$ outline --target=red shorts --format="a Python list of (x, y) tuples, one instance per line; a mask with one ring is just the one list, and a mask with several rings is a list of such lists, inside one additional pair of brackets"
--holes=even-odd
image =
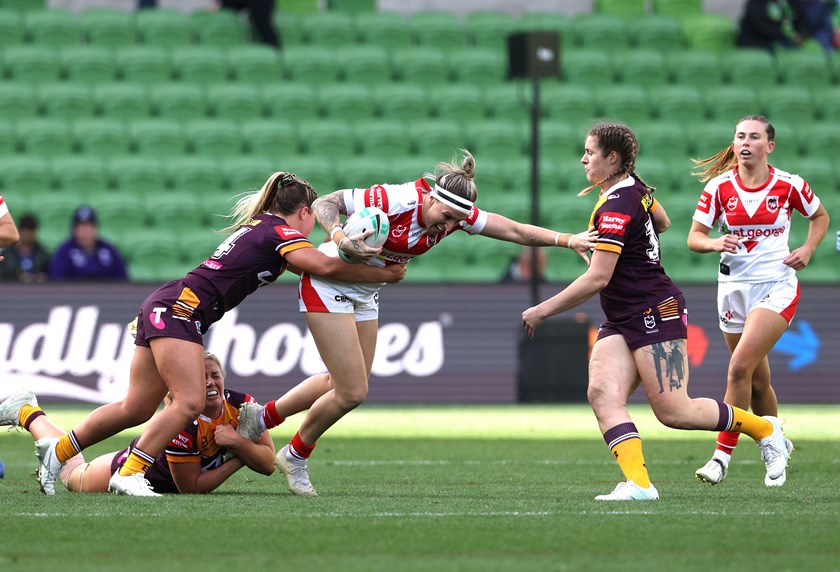
[(687, 339), (687, 310), (684, 298), (681, 294), (667, 299), (641, 313), (628, 316), (616, 321), (607, 321), (600, 325), (597, 339), (602, 339), (614, 335), (622, 335), (629, 348), (633, 350), (661, 342), (679, 339)]

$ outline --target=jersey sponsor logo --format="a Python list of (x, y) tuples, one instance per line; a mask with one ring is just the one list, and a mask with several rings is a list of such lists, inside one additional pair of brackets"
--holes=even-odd
[(607, 196), (606, 200), (618, 199), (622, 196), (618, 193), (614, 193)]
[(282, 237), (286, 239), (296, 238), (303, 237), (303, 234), (298, 230), (291, 227), (280, 225), (273, 227), (277, 233)]
[(727, 210), (731, 210), (729, 211), (735, 210), (738, 206), (739, 201), (737, 197), (731, 196), (727, 201), (726, 206)]
[(371, 206), (379, 208), (388, 213), (387, 200), (387, 196), (384, 188), (380, 185), (375, 185), (367, 190), (365, 200), (367, 206)]
[(599, 234), (613, 234), (624, 235), (631, 218), (630, 216), (622, 213), (610, 212), (604, 212), (600, 217), (598, 230)]
[(162, 316), (165, 313), (167, 309), (166, 307), (154, 307), (148, 318), (151, 325), (159, 330), (163, 330), (165, 327), (165, 323)]
[(645, 328), (650, 329), (654, 328), (656, 325), (656, 321), (654, 316), (652, 315), (646, 315), (648, 316), (644, 316), (644, 324)]
[(215, 261), (208, 259), (203, 262), (202, 265), (203, 266), (209, 269), (214, 270), (218, 270), (222, 269), (223, 265)]
[(409, 229), (405, 225), (399, 224), (392, 227), (391, 232), (391, 236), (395, 238), (399, 238)]
[(810, 187), (806, 181), (801, 193), (806, 202), (810, 204), (813, 201), (814, 195)]
[(708, 192), (703, 192), (698, 202), (696, 209), (702, 212), (707, 214), (710, 212), (711, 204), (711, 196)]

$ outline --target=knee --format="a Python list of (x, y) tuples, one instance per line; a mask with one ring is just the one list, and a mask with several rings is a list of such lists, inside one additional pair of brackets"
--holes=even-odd
[(658, 421), (667, 427), (675, 429), (687, 429), (689, 428), (686, 422), (685, 416), (679, 411), (671, 408), (661, 408), (657, 409), (654, 409), (654, 413)]
[(203, 394), (199, 396), (181, 396), (173, 401), (173, 403), (168, 407), (175, 407), (178, 412), (189, 422), (194, 421), (203, 412), (205, 404), (205, 397)]
[(745, 384), (750, 382), (754, 368), (742, 360), (733, 357), (728, 368), (728, 377), (729, 383), (732, 383), (740, 385)]
[(349, 411), (361, 405), (366, 399), (368, 392), (368, 387), (367, 382), (354, 387), (346, 388), (340, 391), (336, 389), (336, 396), (340, 407), (346, 411)]

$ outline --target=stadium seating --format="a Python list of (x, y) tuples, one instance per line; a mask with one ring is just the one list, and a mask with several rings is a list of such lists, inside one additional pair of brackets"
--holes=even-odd
[(651, 90), (650, 96), (654, 103), (654, 111), (657, 119), (670, 122), (679, 121), (691, 124), (703, 121), (707, 113), (703, 93), (696, 87), (685, 85), (669, 85), (657, 87)]
[(373, 118), (376, 108), (375, 102), (371, 88), (367, 84), (347, 83), (327, 84), (321, 85), (318, 91), (318, 96), (322, 114), (331, 118), (349, 121), (367, 120)]
[(64, 119), (44, 118), (35, 118), (31, 119), (18, 121), (16, 125), (18, 139), (24, 152), (30, 155), (50, 158), (60, 155), (66, 155), (74, 153), (75, 141), (69, 125)]
[(192, 155), (185, 156), (175, 156), (165, 159), (165, 166), (166, 176), (175, 192), (195, 194), (203, 197), (212, 196), (221, 196), (226, 190), (224, 178), (219, 163), (215, 158)]
[(215, 84), (207, 86), (205, 94), (208, 114), (216, 118), (241, 121), (260, 118), (263, 114), (264, 105), (259, 93), (255, 87), (244, 82)]
[(574, 45), (575, 40), (574, 36), (571, 32), (572, 24), (571, 18), (560, 12), (527, 12), (522, 14), (518, 22), (518, 29), (525, 31), (533, 30), (548, 31), (554, 31), (558, 33), (560, 37), (560, 44), (563, 51), (567, 50)]
[[(488, 115), (485, 111), (485, 91), (474, 85), (451, 84), (438, 87), (434, 89), (434, 100), (432, 104), (437, 118), (458, 123), (462, 122), (483, 120)], [(488, 96), (488, 101), (491, 105), (497, 101), (493, 98)]]
[(283, 50), (284, 67), (287, 78), (297, 82), (303, 82), (312, 85), (319, 85), (325, 83), (333, 83), (341, 80), (341, 67), (338, 59), (335, 54), (335, 50), (320, 46), (302, 46), (298, 47), (292, 46)]
[(283, 78), (283, 69), (282, 62), (276, 50), (269, 46), (249, 44), (248, 45), (234, 46), (227, 48), (226, 55), (229, 69), (228, 73), (234, 82), (252, 86), (276, 83)]
[(733, 86), (729, 85), (710, 86), (704, 93), (707, 113), (712, 120), (730, 121), (731, 125), (730, 133), (734, 131), (735, 124), (742, 117), (760, 112), (756, 90), (750, 85)]
[(82, 34), (80, 25), (72, 13), (61, 10), (38, 10), (24, 13), (24, 21), (25, 33), (31, 43), (43, 46), (61, 48), (68, 46), (78, 45)]
[(353, 129), (348, 121), (338, 120), (325, 120), (310, 122), (302, 122), (299, 126), (299, 133), (305, 153), (321, 157), (344, 157), (356, 155), (356, 140)]
[(413, 40), (411, 28), (408, 19), (403, 15), (392, 12), (370, 12), (355, 15), (355, 24), (357, 40), (367, 45), (393, 50), (410, 47)]
[(431, 103), (425, 87), (419, 83), (412, 84), (384, 84), (376, 89), (375, 96), (380, 116), (384, 118), (412, 121), (429, 117)]
[(717, 53), (713, 52), (689, 50), (670, 51), (666, 56), (671, 77), (675, 83), (702, 88), (722, 84), (724, 80), (724, 72), (728, 66), (723, 64)]
[(152, 102), (144, 83), (122, 82), (110, 84), (99, 84), (94, 87), (93, 94), (98, 111), (103, 117), (122, 120), (130, 120), (148, 118), (151, 114)]
[(627, 84), (653, 87), (667, 84), (670, 80), (665, 55), (659, 51), (648, 49), (638, 49), (616, 54), (614, 64), (618, 80)]
[(56, 51), (51, 47), (29, 44), (28, 45), (10, 46), (4, 49), (4, 65), (7, 76), (15, 82), (42, 83), (52, 83), (60, 80), (61, 70)]
[(92, 91), (87, 83), (67, 83), (45, 84), (39, 86), (38, 95), (41, 110), (47, 115), (62, 120), (74, 120), (92, 117), (95, 112), (95, 102)]
[(623, 19), (617, 16), (592, 13), (584, 13), (574, 17), (572, 29), (575, 45), (582, 48), (591, 48), (616, 52), (626, 49), (630, 44), (630, 30)]
[(632, 40), (639, 48), (655, 50), (667, 55), (674, 51), (685, 49), (686, 39), (682, 28), (677, 18), (666, 15), (656, 15), (652, 14), (642, 18), (635, 19), (633, 23), (634, 31)]
[(72, 129), (76, 147), (84, 154), (94, 157), (105, 157), (111, 155), (129, 155), (131, 142), (126, 132), (125, 122), (120, 120), (99, 117), (79, 120), (73, 122)]
[(507, 48), (507, 36), (518, 29), (518, 23), (509, 12), (487, 10), (468, 13), (465, 18), (467, 32), (471, 45), (494, 50), (504, 53)]
[(110, 49), (98, 46), (76, 45), (63, 47), (59, 53), (59, 59), (63, 75), (68, 82), (90, 85), (96, 83), (111, 82), (117, 80), (117, 69), (113, 54)]
[(35, 117), (40, 114), (39, 101), (35, 87), (27, 83), (15, 82), (4, 82), (2, 89), (0, 89), (0, 118), (7, 119), (26, 119)]
[(88, 155), (67, 155), (54, 157), (50, 162), (50, 170), (54, 184), (63, 195), (67, 191), (77, 191), (82, 192), (90, 196), (96, 193), (105, 193), (109, 187), (109, 180), (104, 161), (99, 157)]
[(201, 157), (220, 158), (243, 153), (243, 144), (239, 128), (234, 121), (222, 119), (198, 119), (187, 123), (185, 129), (190, 149), (193, 153)]
[(449, 51), (450, 65), (450, 74), (453, 79), (463, 84), (469, 84), (477, 86), (503, 82), (506, 78), (507, 70), (507, 61), (506, 54), (502, 51), (490, 48), (475, 47), (470, 49)]
[(352, 46), (341, 50), (337, 55), (341, 63), (342, 73), (344, 79), (349, 82), (367, 84), (372, 87), (390, 81), (391, 71), (390, 62), (387, 49), (378, 45), (365, 45), (363, 46)]
[(99, 8), (95, 9), (87, 9), (80, 14), (80, 21), (82, 30), (89, 44), (114, 48), (122, 48), (133, 43), (135, 38), (135, 27), (134, 14), (123, 10), (107, 8)]
[(162, 48), (151, 46), (138, 46), (122, 44), (115, 49), (115, 60), (124, 81), (148, 86), (158, 83), (171, 81), (173, 76), (171, 67), (172, 63), (168, 52)]
[(180, 126), (170, 119), (159, 119), (155, 120), (135, 121), (130, 124), (129, 131), (135, 148), (143, 156), (150, 156), (164, 158), (169, 156), (187, 153), (187, 140)]
[(467, 147), (467, 137), (466, 130), (461, 126), (450, 121), (437, 121), (421, 120), (409, 124), (408, 131), (414, 142), (414, 148), (418, 157), (425, 159), (430, 165), (426, 169), (430, 168), (438, 161), (448, 160), (457, 153), (458, 149)]
[(394, 157), (403, 157), (411, 154), (412, 146), (411, 135), (403, 122), (399, 120), (390, 120), (377, 119), (369, 121), (356, 123), (357, 143), (362, 155), (373, 158), (379, 162)]
[(545, 82), (541, 89), (541, 107), (545, 116), (565, 121), (571, 124), (581, 124), (589, 120), (597, 115), (597, 105), (595, 99), (593, 86), (582, 84), (565, 84), (554, 82)]
[(729, 71), (727, 75), (727, 82), (739, 86), (757, 86), (768, 83), (771, 85), (775, 82), (777, 74), (776, 65), (771, 54), (765, 50), (739, 49), (726, 55), (726, 66)]
[(665, 15), (676, 17), (691, 16), (703, 13), (703, 0), (653, 0), (652, 6), (653, 10), (656, 14)]
[(604, 86), (596, 95), (601, 115), (607, 119), (614, 120), (630, 124), (651, 119), (652, 109), (651, 102), (645, 89), (637, 85), (621, 85), (619, 86)]
[(316, 90), (314, 86), (305, 82), (296, 82), (285, 84), (266, 84), (261, 91), (261, 96), (264, 107), (268, 116), (278, 120), (295, 121), (317, 118), (320, 114)]
[(149, 153), (129, 155), (112, 155), (107, 158), (107, 170), (115, 191), (121, 195), (130, 194), (141, 195), (151, 202), (167, 192), (166, 176), (162, 160), (155, 154)]
[(817, 52), (793, 50), (778, 50), (775, 55), (776, 62), (781, 82), (788, 85), (806, 85), (813, 88), (830, 86), (833, 81), (833, 71), (831, 65), (831, 61), (823, 51)]
[(187, 45), (191, 42), (192, 34), (191, 28), (187, 18), (182, 12), (171, 9), (160, 8), (153, 10), (141, 10), (137, 12), (135, 19), (135, 29), (138, 41), (144, 44), (166, 48), (173, 48)]
[(414, 40), (419, 46), (427, 46), (446, 50), (464, 48), (467, 44), (467, 34), (464, 26), (457, 16), (448, 12), (428, 11), (421, 11), (413, 14), (410, 18), (410, 24)]
[(170, 51), (173, 69), (178, 80), (182, 82), (203, 85), (207, 85), (225, 82), (228, 78), (228, 63), (224, 51), (220, 48), (201, 46), (185, 46), (174, 48)]
[(189, 16), (189, 25), (192, 37), (199, 43), (223, 48), (230, 47), (238, 47), (245, 43), (245, 31), (238, 14), (230, 10), (220, 10), (214, 11), (196, 10)]
[(609, 54), (605, 51), (592, 48), (585, 50), (577, 49), (565, 52), (563, 58), (562, 73), (565, 81), (594, 87), (603, 85), (607, 83), (611, 83), (614, 76), (612, 60)]
[(187, 82), (156, 84), (149, 89), (149, 94), (155, 114), (161, 118), (176, 120), (185, 120), (201, 118), (207, 116), (207, 105), (205, 97), (205, 91), (198, 85)]
[[(17, 144), (14, 126), (12, 123), (5, 119), (0, 118), (0, 159), (17, 153)], [(0, 111), (0, 117), (4, 117), (1, 110)]]
[(517, 121), (525, 125), (530, 121), (532, 105), (531, 88), (521, 83), (506, 83), (493, 86), (484, 87), (484, 105), (489, 116), (498, 120)]
[(252, 120), (240, 122), (240, 137), (246, 150), (252, 155), (259, 156), (274, 155), (280, 159), (289, 155), (298, 155), (301, 151), (302, 143), (299, 139), (295, 123), (279, 118)]
[(595, 0), (595, 12), (602, 14), (607, 14), (624, 18), (640, 18), (646, 16), (647, 9), (645, 0)]
[(734, 22), (728, 17), (721, 14), (705, 13), (697, 15), (690, 15), (683, 13), (682, 22), (689, 46), (697, 50), (720, 51), (730, 51), (734, 48), (736, 31)]
[(302, 28), (304, 41), (309, 44), (325, 48), (343, 48), (356, 42), (356, 31), (353, 17), (349, 14), (337, 12), (321, 12), (302, 16), (299, 21)]
[(449, 66), (445, 54), (441, 49), (433, 47), (416, 47), (411, 49), (395, 51), (392, 55), (392, 76), (394, 80), (417, 84), (437, 84), (446, 83), (449, 79)]
[(807, 84), (777, 86), (769, 93), (762, 93), (762, 111), (772, 122), (781, 119), (807, 125), (816, 121), (813, 95)]
[(0, 47), (19, 45), (25, 43), (25, 32), (24, 19), (22, 14), (16, 11), (3, 8), (0, 11)]

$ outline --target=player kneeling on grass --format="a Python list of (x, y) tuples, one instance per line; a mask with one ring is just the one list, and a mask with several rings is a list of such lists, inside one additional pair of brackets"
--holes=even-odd
[[(213, 353), (205, 352), (205, 380), (206, 398), (205, 407), (195, 423), (191, 423), (178, 434), (155, 460), (145, 476), (149, 485), (158, 493), (205, 493), (213, 491), (244, 465), (261, 474), (273, 474), (275, 449), (267, 431), (254, 442), (239, 435), (236, 430), (238, 423), (238, 409), (242, 403), (254, 401), (249, 395), (224, 389), (225, 373), (218, 358)], [(65, 463), (60, 474), (61, 481), (70, 492), (108, 492), (110, 478), (124, 462), (130, 452), (130, 448), (106, 454), (86, 463), (82, 454), (78, 454)], [(34, 392), (23, 390), (13, 394), (0, 404), (0, 426), (19, 426), (29, 431), (35, 440), (63, 435), (64, 431), (55, 425), (38, 406)]]

